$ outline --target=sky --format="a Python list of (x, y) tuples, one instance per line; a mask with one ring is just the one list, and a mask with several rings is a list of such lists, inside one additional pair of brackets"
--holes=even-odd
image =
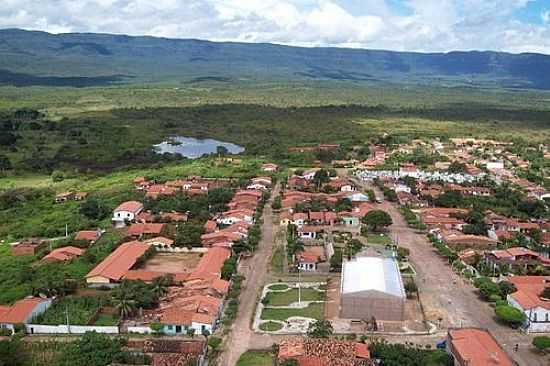
[(0, 0), (0, 28), (18, 28), (47, 31), (53, 33), (88, 32), (159, 36), (173, 38), (192, 38), (219, 41), (264, 42), (303, 46), (328, 46), (430, 52), (461, 50), (492, 50), (512, 52), (537, 52), (550, 54), (550, 0)]

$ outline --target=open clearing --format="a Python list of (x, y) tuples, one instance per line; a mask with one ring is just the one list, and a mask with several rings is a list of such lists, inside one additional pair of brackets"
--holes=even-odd
[(204, 253), (156, 253), (151, 259), (147, 261), (143, 269), (149, 271), (168, 272), (175, 273), (188, 272), (192, 271), (197, 265)]

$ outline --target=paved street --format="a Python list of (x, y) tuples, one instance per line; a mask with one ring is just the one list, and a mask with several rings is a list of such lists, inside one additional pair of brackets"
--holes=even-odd
[(279, 194), (279, 184), (273, 189), (270, 202), (265, 206), (263, 214), (262, 238), (254, 255), (250, 258), (241, 261), (239, 268), (239, 273), (245, 276), (246, 279), (243, 284), (243, 288), (239, 300), (240, 302), (239, 311), (232, 327), (232, 330), (225, 345), (224, 350), (220, 357), (219, 365), (224, 366), (234, 366), (241, 354), (245, 352), (249, 349), (257, 349), (258, 347), (252, 343), (252, 339), (256, 340), (264, 338), (267, 338), (268, 348), (273, 343), (268, 335), (264, 336), (253, 333), (250, 326), (253, 315), (255, 310), (257, 298), (266, 280), (267, 274), (267, 270), (270, 261), (274, 239), (274, 216), (271, 207), (272, 199)]

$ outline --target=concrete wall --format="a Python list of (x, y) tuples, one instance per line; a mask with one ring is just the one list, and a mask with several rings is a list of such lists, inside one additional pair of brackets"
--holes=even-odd
[(26, 324), (25, 326), (27, 334), (83, 334), (87, 332), (94, 331), (98, 333), (113, 334), (119, 334), (119, 328), (115, 326), (82, 326), (70, 325), (69, 327), (66, 325), (46, 325), (30, 324)]

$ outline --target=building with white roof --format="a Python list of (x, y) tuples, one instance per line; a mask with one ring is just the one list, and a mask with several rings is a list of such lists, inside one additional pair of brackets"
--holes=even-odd
[(373, 316), (376, 320), (395, 321), (404, 321), (406, 295), (398, 265), (394, 258), (389, 258), (370, 256), (361, 256), (343, 263), (341, 283), (341, 300), (340, 317), (346, 319), (357, 319), (370, 321)]

